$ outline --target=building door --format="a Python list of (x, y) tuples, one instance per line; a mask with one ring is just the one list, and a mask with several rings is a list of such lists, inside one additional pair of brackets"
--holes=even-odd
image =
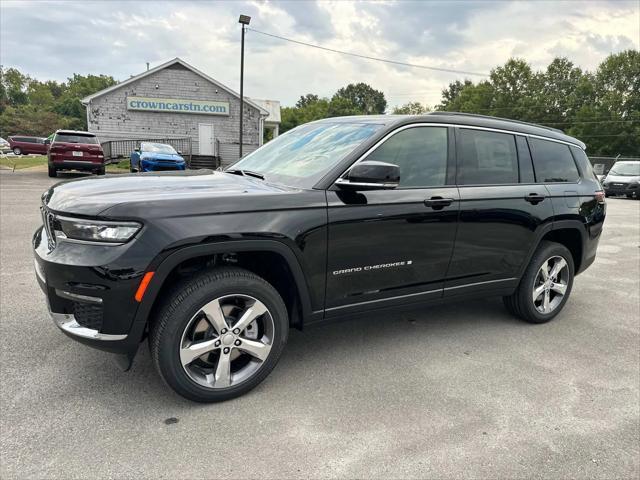
[(199, 155), (213, 156), (215, 155), (214, 142), (214, 129), (212, 124), (199, 124)]

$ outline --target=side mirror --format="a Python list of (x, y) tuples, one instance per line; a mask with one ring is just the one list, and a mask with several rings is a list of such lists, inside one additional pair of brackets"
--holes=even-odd
[(140, 152), (140, 148), (138, 147), (137, 146), (134, 150), (134, 151), (139, 153)]
[(46, 145), (50, 145), (51, 144), (51, 140), (48, 138), (44, 140), (44, 144)]
[(354, 165), (349, 171), (346, 178), (339, 178), (335, 184), (340, 188), (346, 190), (368, 190), (391, 189), (398, 187), (400, 179), (400, 170), (397, 165), (376, 161), (363, 161)]
[(182, 151), (177, 151), (177, 153), (178, 155), (182, 155)]

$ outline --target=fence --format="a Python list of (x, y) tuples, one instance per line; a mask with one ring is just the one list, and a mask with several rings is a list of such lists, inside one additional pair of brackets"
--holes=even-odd
[(191, 161), (191, 148), (192, 142), (190, 137), (182, 138), (146, 139), (135, 139), (113, 140), (101, 143), (104, 153), (105, 159), (118, 161), (124, 158), (129, 158), (132, 152), (139, 147), (141, 142), (161, 143), (170, 145), (183, 156), (189, 165)]

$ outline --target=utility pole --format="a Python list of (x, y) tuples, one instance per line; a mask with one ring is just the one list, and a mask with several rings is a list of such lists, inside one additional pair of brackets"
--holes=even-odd
[(239, 158), (242, 158), (243, 154), (243, 122), (244, 100), (243, 90), (244, 70), (244, 50), (245, 32), (246, 26), (250, 24), (251, 17), (246, 15), (240, 15), (239, 22), (242, 26), (241, 39), (241, 57), (240, 80), (240, 115), (239, 122), (240, 120), (239, 131)]

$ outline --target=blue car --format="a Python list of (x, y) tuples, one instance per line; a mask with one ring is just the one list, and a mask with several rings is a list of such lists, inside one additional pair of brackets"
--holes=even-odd
[(142, 172), (172, 170), (186, 170), (186, 163), (184, 159), (172, 146), (164, 144), (148, 142), (141, 142), (140, 148), (131, 153), (130, 160), (130, 172)]

